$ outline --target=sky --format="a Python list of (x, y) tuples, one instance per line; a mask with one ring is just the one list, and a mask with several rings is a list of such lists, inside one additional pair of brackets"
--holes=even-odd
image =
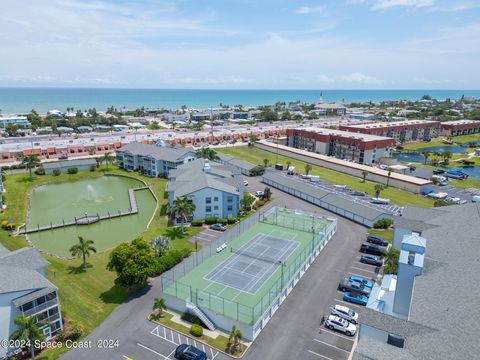
[(0, 0), (0, 87), (31, 87), (173, 88), (192, 89), (480, 89), (480, 0), (201, 0), (21, 0)]

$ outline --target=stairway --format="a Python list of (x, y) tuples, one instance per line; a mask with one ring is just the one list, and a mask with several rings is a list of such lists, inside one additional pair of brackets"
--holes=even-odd
[(193, 303), (189, 300), (187, 298), (186, 303), (186, 308), (194, 314), (206, 325), (209, 330), (214, 331), (216, 330), (215, 326), (212, 321), (210, 321), (203, 311), (199, 308)]

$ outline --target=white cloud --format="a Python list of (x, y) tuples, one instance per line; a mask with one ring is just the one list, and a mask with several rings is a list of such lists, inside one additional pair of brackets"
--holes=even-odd
[(436, 6), (431, 8), (432, 11), (449, 12), (460, 12), (477, 8), (480, 8), (480, 3), (478, 2), (469, 1), (465, 2), (456, 2), (456, 1), (451, 3), (443, 5)]
[(374, 10), (381, 10), (390, 8), (395, 7), (410, 7), (419, 8), (433, 6), (435, 1), (433, 0), (375, 0), (373, 7)]
[(302, 15), (308, 14), (319, 13), (323, 12), (325, 10), (325, 6), (316, 6), (312, 7), (308, 6), (303, 6), (305, 7), (301, 7), (295, 10), (296, 13)]
[(374, 84), (379, 84), (384, 82), (372, 76), (366, 75), (362, 73), (358, 72), (356, 72), (351, 74), (343, 76), (342, 79), (347, 82), (355, 83)]

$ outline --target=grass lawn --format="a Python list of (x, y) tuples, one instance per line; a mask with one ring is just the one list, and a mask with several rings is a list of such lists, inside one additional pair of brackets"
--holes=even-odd
[(451, 185), (455, 187), (460, 189), (464, 189), (475, 188), (480, 189), (480, 179), (474, 178), (467, 178), (469, 179), (459, 180), (453, 180), (449, 182), (449, 185)]
[[(358, 191), (363, 191), (373, 196), (375, 183), (367, 180), (364, 184), (359, 178), (314, 165), (310, 165), (313, 167), (309, 174), (315, 175), (319, 175), (321, 179), (327, 182), (335, 184), (342, 184)], [(217, 148), (218, 151), (229, 155), (237, 157), (255, 164), (263, 164), (263, 159), (268, 159), (271, 166), (277, 162), (277, 155), (254, 147), (242, 146), (227, 148)], [(409, 205), (413, 205), (423, 207), (433, 207), (433, 200), (391, 187), (382, 191), (381, 197), (390, 199), (395, 204), (400, 206)], [(279, 155), (278, 162), (285, 165), (287, 161), (290, 161), (292, 166), (295, 166), (298, 171), (304, 172), (305, 163), (301, 161)]]
[(368, 234), (370, 234), (377, 235), (385, 239), (391, 244), (392, 244), (393, 240), (393, 230), (391, 229), (370, 229), (368, 230)]
[[(445, 143), (441, 140), (447, 137), (440, 137), (436, 138), (429, 142), (419, 141), (420, 142), (405, 143), (403, 146), (405, 150), (416, 150), (420, 148), (434, 146), (446, 146), (450, 145)], [(480, 140), (480, 134), (473, 134), (471, 135), (466, 135), (453, 137), (452, 140), (455, 143), (463, 144), (468, 142)], [(452, 144), (455, 145), (457, 144)]]
[[(125, 288), (114, 285), (115, 273), (107, 270), (106, 267), (111, 249), (94, 255), (88, 258), (89, 267), (86, 272), (81, 271), (80, 260), (68, 260), (46, 257), (50, 264), (47, 268), (46, 275), (58, 288), (62, 311), (67, 318), (75, 321), (84, 327), (88, 334), (98, 325), (125, 299), (128, 294)], [(0, 220), (12, 220), (18, 225), (24, 222), (26, 215), (28, 191), (33, 187), (46, 182), (59, 182), (79, 180), (103, 176), (103, 171), (90, 172), (86, 170), (74, 175), (62, 174), (56, 177), (50, 175), (34, 176), (31, 182), (27, 174), (6, 175), (5, 186), (7, 190), (5, 196), (7, 207), (6, 211), (0, 215)], [(164, 195), (166, 180), (146, 177), (133, 173), (127, 173), (115, 168), (110, 168), (109, 172), (129, 175), (144, 180), (152, 189), (159, 201), (159, 205), (149, 228), (144, 232), (143, 237), (148, 241), (154, 237), (168, 232), (165, 214), (167, 200)], [(0, 242), (10, 250), (14, 250), (29, 245), (24, 237), (12, 237), (8, 231), (0, 230)], [(176, 239), (171, 242), (173, 248), (188, 248), (193, 249), (194, 245), (188, 241), (189, 237), (199, 232), (203, 228), (188, 228), (187, 234)], [(56, 359), (64, 350), (47, 350), (39, 357), (43, 359)]]

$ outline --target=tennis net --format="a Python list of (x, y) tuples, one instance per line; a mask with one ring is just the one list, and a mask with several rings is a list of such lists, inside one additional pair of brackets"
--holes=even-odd
[(259, 260), (271, 263), (280, 265), (281, 264), (281, 260), (279, 257), (275, 257), (265, 256), (264, 255), (260, 256), (260, 255), (243, 250), (236, 250), (232, 248), (231, 247), (231, 252), (239, 255), (248, 257), (257, 260)]

